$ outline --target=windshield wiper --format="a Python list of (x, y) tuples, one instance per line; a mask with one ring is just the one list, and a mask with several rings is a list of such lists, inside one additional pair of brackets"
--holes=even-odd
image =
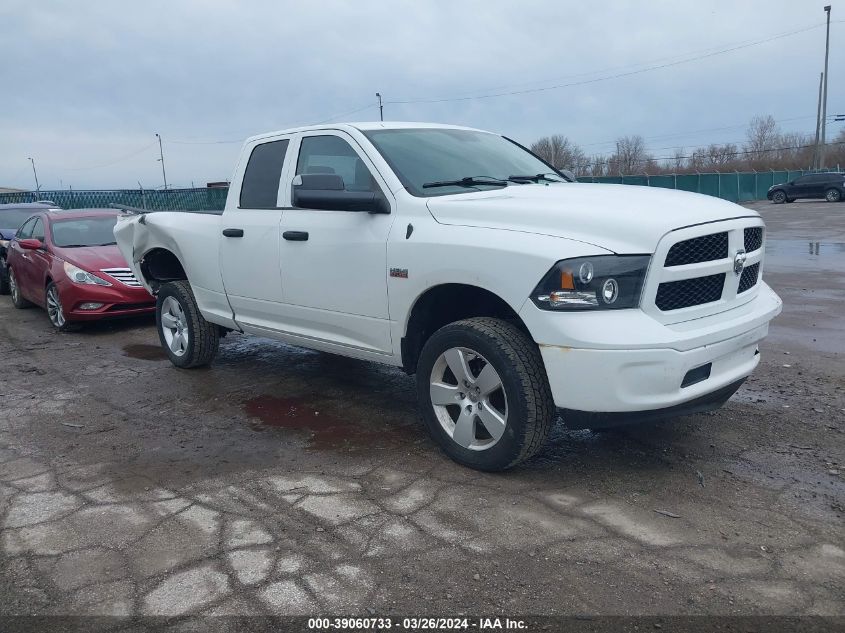
[(568, 181), (557, 178), (551, 178), (547, 175), (552, 172), (533, 175), (512, 175), (508, 177), (508, 181), (521, 182), (529, 181), (534, 182), (540, 182), (541, 180), (549, 182), (566, 182)]
[(484, 176), (477, 177), (473, 176), (455, 180), (435, 181), (422, 184), (422, 188), (428, 188), (452, 186), (467, 187), (473, 187), (479, 185), (502, 186), (507, 186), (508, 182), (506, 180)]

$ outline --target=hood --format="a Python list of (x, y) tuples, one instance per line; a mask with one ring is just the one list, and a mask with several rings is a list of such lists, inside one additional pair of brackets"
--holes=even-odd
[(60, 258), (86, 271), (93, 272), (109, 268), (128, 268), (126, 261), (115, 244), (106, 246), (100, 246), (67, 248), (53, 247), (54, 253)]
[(670, 231), (688, 226), (741, 217), (760, 217), (756, 212), (714, 197), (675, 190), (629, 185), (571, 183), (545, 186), (537, 184), (507, 186), (503, 189), (430, 198), (427, 205), (434, 218), (441, 224), (483, 227), (548, 235), (585, 242), (616, 253), (647, 254), (654, 252), (659, 240)]

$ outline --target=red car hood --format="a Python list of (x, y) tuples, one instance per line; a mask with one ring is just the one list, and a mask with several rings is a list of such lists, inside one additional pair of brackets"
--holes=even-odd
[(89, 272), (94, 272), (110, 268), (128, 268), (125, 260), (115, 244), (106, 246), (99, 246), (68, 248), (53, 247), (56, 256), (76, 266)]

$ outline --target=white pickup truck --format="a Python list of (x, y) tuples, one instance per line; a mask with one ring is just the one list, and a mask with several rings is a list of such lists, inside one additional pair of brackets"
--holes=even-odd
[(175, 367), (187, 368), (210, 364), (217, 352), (219, 337), (233, 331), (274, 338), (303, 347), (397, 366), (416, 374), (421, 411), (430, 433), (453, 459), (473, 468), (502, 471), (538, 452), (559, 412), (568, 427), (594, 428), (692, 413), (720, 407), (759, 363), (758, 345), (781, 308), (779, 297), (761, 280), (765, 225), (756, 212), (713, 197), (645, 187), (575, 183), (514, 141), (490, 132), (445, 125), (379, 122), (306, 127), (251, 137), (243, 146), (223, 213), (166, 212), (126, 215), (115, 228), (118, 245), (139, 281), (157, 297), (157, 326), (161, 342)]

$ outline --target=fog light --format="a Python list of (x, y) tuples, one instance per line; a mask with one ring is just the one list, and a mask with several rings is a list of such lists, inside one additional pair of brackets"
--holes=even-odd
[(79, 310), (95, 310), (100, 308), (105, 304), (94, 302), (87, 302), (79, 305)]
[(615, 302), (619, 294), (619, 288), (618, 283), (614, 278), (609, 278), (602, 284), (602, 299), (607, 304), (611, 304)]

